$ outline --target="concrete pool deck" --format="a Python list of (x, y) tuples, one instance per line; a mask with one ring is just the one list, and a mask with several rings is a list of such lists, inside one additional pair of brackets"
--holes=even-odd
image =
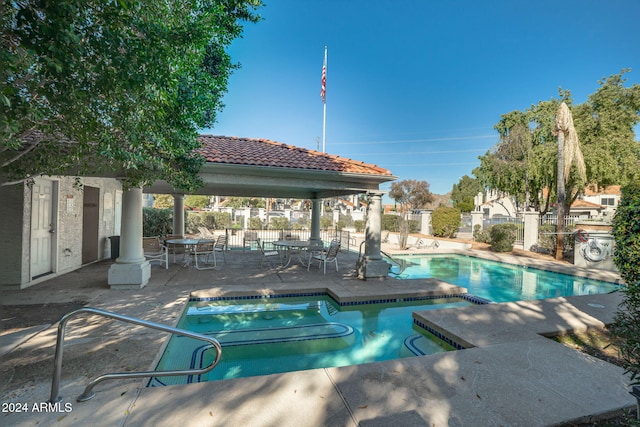
[[(565, 331), (599, 328), (611, 322), (622, 296), (618, 293), (416, 312), (415, 318), (471, 347), (464, 350), (347, 367), (319, 369), (240, 379), (146, 389), (147, 380), (105, 381), (95, 386), (96, 397), (82, 404), (75, 401), (91, 379), (108, 372), (144, 371), (154, 368), (168, 334), (92, 316), (80, 316), (68, 323), (59, 407), (39, 406), (49, 399), (57, 325), (38, 325), (10, 335), (0, 335), (0, 402), (28, 408), (26, 412), (4, 411), (0, 415), (1, 426), (97, 425), (120, 426), (301, 426), (424, 426), (429, 425), (544, 426), (591, 420), (636, 407), (621, 368), (570, 349), (543, 336)], [(287, 293), (297, 291), (327, 291), (341, 299), (369, 299), (458, 292), (457, 287), (432, 280), (397, 281), (393, 279), (361, 281), (353, 277), (356, 254), (341, 253), (339, 273), (329, 268), (326, 277), (314, 267), (310, 272), (295, 262), (283, 272), (260, 267), (260, 253), (232, 251), (216, 270), (200, 271), (174, 263), (166, 270), (154, 264), (150, 282), (144, 289), (111, 291), (105, 282), (111, 261), (100, 262), (21, 291), (2, 291), (2, 305), (77, 302), (98, 308), (173, 326), (182, 312), (189, 295), (234, 295)], [(547, 261), (472, 251), (461, 251), (466, 254), (499, 259), (615, 281), (617, 276)]]

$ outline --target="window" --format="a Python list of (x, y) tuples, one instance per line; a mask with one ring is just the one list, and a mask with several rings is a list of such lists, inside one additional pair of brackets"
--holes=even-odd
[(611, 197), (604, 197), (602, 198), (601, 199), (601, 205), (608, 206), (615, 206), (615, 198)]

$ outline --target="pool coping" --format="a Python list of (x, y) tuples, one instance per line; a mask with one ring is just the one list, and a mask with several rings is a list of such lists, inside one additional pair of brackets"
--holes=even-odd
[[(167, 341), (152, 334), (140, 334), (129, 348), (100, 345), (101, 352), (87, 359), (86, 349), (103, 342), (100, 336), (92, 341), (82, 333), (93, 325), (74, 328), (68, 336), (73, 344), (66, 351), (70, 357), (82, 350), (82, 358), (68, 359), (69, 367), (63, 370), (62, 403), (74, 405), (69, 414), (33, 413), (3, 417), (3, 425), (68, 425), (89, 424), (99, 419), (105, 424), (122, 426), (149, 425), (167, 426), (180, 425), (314, 426), (329, 425), (488, 425), (539, 426), (591, 420), (634, 407), (622, 369), (567, 348), (536, 333), (558, 329), (557, 317), (563, 320), (562, 331), (607, 323), (615, 311), (614, 295), (598, 295), (549, 300), (539, 306), (522, 306), (521, 318), (503, 303), (461, 308), (457, 319), (445, 316), (428, 318), (435, 324), (445, 326), (478, 347), (436, 355), (414, 357), (340, 368), (331, 368), (152, 389), (144, 387), (144, 380), (106, 382), (98, 387), (93, 401), (78, 405), (74, 400), (88, 382), (84, 369), (93, 363), (111, 367), (114, 355), (135, 362), (143, 351), (160, 356), (162, 344)], [(101, 284), (110, 263), (104, 263), (52, 281), (48, 284), (4, 295), (3, 303), (17, 297), (34, 301), (62, 301), (68, 293), (76, 298), (86, 296), (93, 306), (167, 324), (175, 323), (192, 290), (216, 288), (233, 292), (280, 292), (331, 288), (348, 298), (356, 299), (365, 295), (400, 295), (406, 286), (387, 280), (361, 281), (351, 278), (355, 254), (341, 255), (340, 274), (309, 272), (299, 266), (283, 271), (264, 271), (258, 259), (248, 271), (246, 260), (256, 254), (230, 254), (220, 270), (204, 272), (173, 265), (167, 270), (154, 266), (151, 280), (144, 290), (110, 291)], [(49, 355), (57, 324), (53, 325), (12, 351), (14, 357), (31, 356), (34, 348), (42, 348)], [(50, 385), (50, 356), (32, 365), (32, 376), (45, 363), (45, 382), (37, 385), (21, 398), (34, 402), (46, 399)], [(104, 328), (118, 339), (121, 330)], [(244, 260), (234, 266), (233, 255)]]

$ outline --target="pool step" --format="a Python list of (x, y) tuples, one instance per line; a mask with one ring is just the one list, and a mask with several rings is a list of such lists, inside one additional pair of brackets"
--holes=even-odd
[(404, 350), (407, 351), (416, 356), (422, 356), (442, 352), (447, 350), (442, 347), (442, 342), (436, 338), (431, 339), (421, 334), (414, 334), (404, 339)]
[(205, 334), (217, 339), (223, 347), (289, 342), (345, 337), (354, 333), (354, 330), (350, 325), (334, 322), (303, 325), (296, 325), (284, 327), (248, 329), (223, 331)]

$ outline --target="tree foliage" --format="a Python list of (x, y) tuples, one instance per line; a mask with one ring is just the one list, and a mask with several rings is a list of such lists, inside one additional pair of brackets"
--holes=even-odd
[(173, 208), (174, 204), (174, 199), (172, 195), (166, 194), (153, 194), (153, 208), (160, 209), (166, 209)]
[(197, 175), (202, 159), (192, 153), (198, 146), (197, 129), (213, 126), (230, 74), (236, 67), (224, 49), (242, 33), (242, 22), (257, 22), (256, 10), (262, 0), (171, 0), (156, 2), (137, 0), (83, 0), (49, 1), (25, 0), (21, 1), (3, 1), (0, 21), (0, 173), (5, 180), (27, 180), (39, 174), (67, 175), (111, 172), (122, 179), (125, 185), (139, 185), (162, 177), (177, 188), (188, 190), (200, 184)]
[(403, 181), (392, 182), (389, 194), (390, 197), (400, 204), (403, 212), (413, 209), (420, 209), (433, 200), (433, 196), (429, 189), (429, 185), (427, 181), (409, 180), (401, 180)]
[(452, 188), (451, 197), (454, 207), (463, 212), (470, 212), (475, 209), (475, 204), (474, 200), (478, 193), (482, 192), (484, 188), (481, 183), (477, 178), (472, 178), (465, 174), (456, 185), (455, 183)]
[(616, 248), (614, 255), (614, 261), (626, 286), (623, 290), (625, 297), (616, 314), (612, 332), (623, 341), (620, 349), (624, 362), (624, 367), (631, 375), (632, 384), (640, 385), (640, 184), (633, 183), (622, 188), (622, 197), (612, 224)]
[(578, 168), (573, 165), (569, 171), (565, 187), (566, 192), (565, 205), (570, 206), (587, 185), (594, 187), (604, 187), (614, 184), (624, 185), (639, 178), (640, 145), (635, 139), (634, 128), (640, 121), (640, 84), (625, 86), (624, 74), (630, 70), (622, 70), (620, 73), (601, 80), (600, 87), (582, 104), (573, 106), (570, 91), (559, 89), (559, 98), (540, 102), (522, 111), (513, 111), (502, 116), (495, 128), (498, 132), (500, 140), (496, 146), (480, 158), (481, 165), (472, 172), (486, 186), (515, 196), (517, 200), (545, 213), (549, 210), (551, 203), (556, 198), (558, 153), (557, 142), (554, 132), (556, 114), (561, 103), (565, 102), (571, 109), (575, 128), (579, 138), (586, 168), (586, 184), (580, 176)]
[(187, 208), (195, 208), (202, 209), (210, 205), (210, 196), (194, 195), (187, 195), (184, 200), (184, 203)]

